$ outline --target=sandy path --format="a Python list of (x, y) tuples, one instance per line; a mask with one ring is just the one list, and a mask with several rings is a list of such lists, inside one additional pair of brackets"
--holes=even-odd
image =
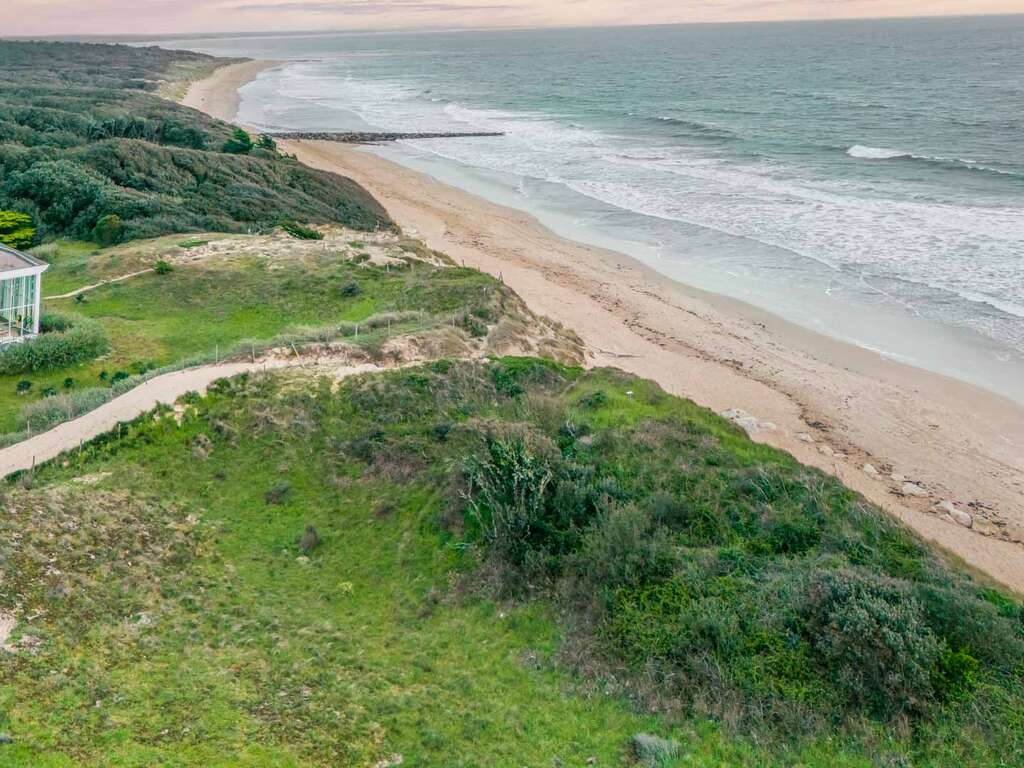
[[(114, 428), (118, 422), (129, 421), (162, 403), (171, 404), (184, 393), (191, 391), (205, 392), (210, 383), (220, 378), (233, 376), (244, 372), (285, 368), (308, 364), (305, 359), (287, 360), (274, 359), (269, 361), (224, 363), (181, 370), (155, 377), (98, 408), (75, 419), (61, 424), (48, 431), (0, 451), (0, 478), (17, 471), (29, 469)], [(334, 368), (331, 375), (340, 378), (346, 376), (379, 369), (371, 364)]]
[(154, 271), (152, 267), (101, 281), (95, 284), (84, 286), (69, 292), (62, 294), (42, 297), (46, 300), (52, 300), (70, 298), (93, 289), (109, 284), (123, 281), (144, 274)]

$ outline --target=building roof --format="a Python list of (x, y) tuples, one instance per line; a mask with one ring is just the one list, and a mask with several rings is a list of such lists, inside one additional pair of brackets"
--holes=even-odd
[(46, 267), (44, 263), (28, 255), (0, 243), (0, 275), (4, 272), (34, 267)]

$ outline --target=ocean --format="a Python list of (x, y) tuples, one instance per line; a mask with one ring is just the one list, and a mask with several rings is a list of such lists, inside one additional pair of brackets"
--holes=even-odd
[(287, 61), (243, 89), (239, 121), (270, 130), (502, 131), (503, 137), (414, 141), (373, 150), (465, 189), (532, 213), (561, 234), (628, 253), (683, 283), (748, 302), (813, 330), (973, 383), (1024, 402), (1024, 16), (1004, 17), (469, 32), (323, 34), (160, 41), (163, 46)]

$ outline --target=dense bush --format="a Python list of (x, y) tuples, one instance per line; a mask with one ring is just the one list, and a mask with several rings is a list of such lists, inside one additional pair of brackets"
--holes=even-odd
[(488, 437), (487, 456), (480, 458), (471, 458), (466, 467), (470, 488), (468, 507), (480, 537), (503, 558), (516, 565), (523, 564), (529, 552), (544, 547), (551, 533), (550, 500), (548, 493), (554, 478), (550, 457), (553, 446), (542, 444), (528, 433), (513, 433)]
[(222, 148), (224, 152), (231, 154), (249, 154), (252, 150), (254, 145), (252, 139), (245, 130), (238, 128), (231, 135), (224, 144)]
[(927, 623), (921, 605), (899, 585), (852, 573), (839, 572), (823, 575), (812, 589), (807, 632), (831, 679), (851, 700), (883, 715), (922, 710), (934, 699), (932, 677), (940, 659), (940, 645)]
[(290, 235), (298, 239), (311, 240), (322, 240), (324, 236), (321, 232), (288, 219), (285, 219), (280, 222), (279, 226)]
[(100, 356), (108, 351), (108, 340), (101, 326), (92, 322), (78, 321), (75, 325), (65, 330), (49, 332), (24, 342), (5, 346), (0, 352), (0, 375), (11, 375), (60, 369)]
[(0, 244), (19, 249), (27, 248), (32, 244), (36, 236), (36, 230), (31, 216), (22, 212), (0, 210)]
[[(272, 228), (282, 216), (318, 223), (339, 223), (367, 231), (392, 226), (383, 210), (365, 191), (351, 180), (307, 167), (267, 149), (252, 151), (252, 139), (243, 131), (148, 93), (173, 68), (211, 63), (212, 59), (193, 53), (115, 46), (0, 41), (0, 206), (33, 215), (41, 237), (68, 236), (84, 239), (94, 238), (102, 244), (181, 231), (242, 231)], [(120, 218), (121, 227), (110, 226)]]
[(123, 222), (119, 216), (115, 214), (108, 214), (100, 218), (97, 222), (93, 230), (93, 239), (99, 244), (105, 246), (112, 245), (120, 241), (124, 233), (124, 227)]
[[(645, 383), (595, 373), (593, 386), (574, 384), (577, 373), (523, 359), (490, 364), (485, 375), (498, 401), (507, 401), (517, 425), (489, 424), (463, 466), (464, 535), (492, 557), (505, 594), (548, 584), (582, 637), (575, 647), (594, 649), (584, 669), (614, 662), (615, 676), (651, 707), (669, 699), (685, 709), (792, 734), (868, 717), (884, 723), (930, 719), (953, 702), (971, 701), (992, 686), (1007, 686), (1008, 697), (1024, 696), (1019, 677), (1024, 665), (1024, 625), (1020, 606), (996, 590), (981, 589), (943, 564), (927, 546), (880, 511), (871, 508), (836, 481), (801, 467), (793, 459), (752, 444), (731, 426), (698, 409), (682, 407)], [(454, 417), (458, 410), (431, 414), (433, 425)]]
[(40, 332), (44, 334), (54, 332), (66, 331), (73, 326), (75, 322), (73, 318), (59, 313), (47, 312), (41, 315), (39, 324)]

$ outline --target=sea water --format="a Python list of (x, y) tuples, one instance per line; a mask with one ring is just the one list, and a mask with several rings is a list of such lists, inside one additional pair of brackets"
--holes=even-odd
[(627, 252), (675, 279), (759, 306), (805, 327), (878, 351), (898, 360), (961, 378), (1024, 402), (1024, 16), (951, 19), (675, 26), (631, 28), (273, 36), (160, 42), (212, 53), (288, 60), (243, 89), (239, 121), (269, 130), (501, 131), (501, 137), (409, 141), (380, 150), (389, 157), (494, 200), (532, 213), (563, 235)]

